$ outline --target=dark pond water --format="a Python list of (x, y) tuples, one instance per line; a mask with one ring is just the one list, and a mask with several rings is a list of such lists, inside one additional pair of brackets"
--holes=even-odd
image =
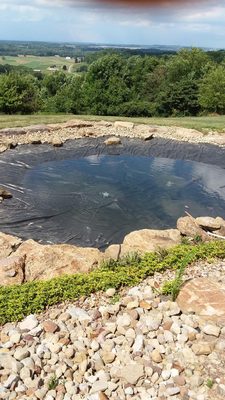
[(21, 210), (26, 207), (26, 216), (24, 213), (13, 215), (13, 209), (10, 210), (10, 216), (3, 215), (5, 228), (12, 233), (42, 241), (72, 243), (85, 246), (92, 246), (103, 248), (110, 243), (121, 243), (125, 235), (134, 230), (146, 228), (167, 228), (175, 227), (177, 218), (184, 214), (185, 210), (195, 216), (208, 215), (225, 217), (225, 178), (224, 169), (219, 167), (196, 162), (128, 155), (93, 155), (87, 157), (47, 162), (35, 165), (25, 173), (21, 182), (23, 193), (19, 197)]

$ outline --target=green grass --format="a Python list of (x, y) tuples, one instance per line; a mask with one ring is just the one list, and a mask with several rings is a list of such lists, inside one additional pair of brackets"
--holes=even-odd
[(72, 66), (73, 73), (78, 67), (79, 67), (85, 63), (74, 64), (74, 60), (67, 60), (63, 57), (59, 57), (51, 56), (53, 57), (35, 56), (17, 56), (19, 57), (13, 56), (5, 56), (4, 58), (0, 57), (0, 64), (5, 65), (3, 64), (8, 64), (14, 66), (23, 66), (28, 68), (35, 69), (39, 70), (43, 72), (47, 72), (48, 67), (52, 65), (56, 65), (59, 70), (62, 70), (63, 65), (66, 65), (68, 69)]
[(105, 120), (113, 122), (117, 120), (133, 122), (137, 124), (143, 124), (167, 126), (175, 126), (189, 128), (199, 130), (207, 133), (209, 130), (225, 133), (225, 116), (186, 117), (168, 118), (133, 118), (113, 116), (104, 116), (82, 115), (60, 114), (53, 115), (37, 114), (32, 115), (0, 115), (0, 128), (13, 127), (19, 127), (29, 125), (39, 124), (46, 123), (56, 123), (65, 122), (71, 119), (81, 119), (93, 121)]
[(136, 255), (117, 261), (111, 260), (103, 265), (99, 268), (87, 274), (81, 273), (73, 275), (59, 277), (43, 282), (39, 281), (31, 282), (20, 285), (15, 285), (6, 287), (0, 286), (0, 325), (7, 322), (20, 320), (27, 315), (40, 312), (44, 310), (48, 307), (66, 301), (72, 301), (82, 296), (88, 296), (92, 293), (99, 291), (104, 291), (111, 287), (118, 289), (125, 286), (134, 286), (138, 284), (147, 277), (153, 275), (156, 271), (161, 273), (168, 269), (173, 269), (177, 270), (195, 261), (216, 258), (225, 259), (225, 241), (215, 241), (207, 243), (201, 243), (197, 245), (179, 245), (169, 250), (164, 255), (157, 253), (149, 253), (141, 257)]

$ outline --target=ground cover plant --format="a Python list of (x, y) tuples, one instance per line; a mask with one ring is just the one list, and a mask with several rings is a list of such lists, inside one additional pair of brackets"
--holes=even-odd
[(63, 276), (46, 281), (38, 281), (5, 287), (0, 286), (0, 324), (12, 321), (20, 320), (27, 315), (40, 312), (44, 310), (49, 306), (57, 304), (68, 300), (72, 301), (78, 299), (82, 296), (86, 296), (98, 291), (104, 291), (111, 287), (118, 289), (128, 286), (133, 286), (138, 284), (147, 277), (153, 275), (156, 271), (161, 273), (168, 269), (180, 270), (179, 279), (179, 288), (182, 281), (182, 271), (190, 264), (196, 261), (218, 258), (225, 259), (225, 241), (214, 241), (207, 243), (200, 243), (196, 245), (181, 244), (165, 252), (148, 253), (143, 256), (135, 255), (124, 258), (118, 261), (112, 260), (102, 264), (99, 268), (94, 270), (87, 274), (83, 274), (79, 273), (71, 276)]

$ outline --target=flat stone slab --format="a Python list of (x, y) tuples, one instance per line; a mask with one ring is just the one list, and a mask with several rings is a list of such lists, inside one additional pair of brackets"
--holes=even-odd
[(213, 321), (221, 324), (225, 324), (225, 290), (220, 284), (213, 280), (206, 278), (197, 278), (191, 280), (184, 284), (177, 298), (177, 302), (179, 306), (183, 313), (194, 313), (201, 317), (205, 318), (209, 321)]

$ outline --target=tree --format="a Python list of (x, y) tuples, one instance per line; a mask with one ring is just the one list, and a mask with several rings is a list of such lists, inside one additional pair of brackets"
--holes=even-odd
[(36, 79), (31, 75), (25, 75), (13, 73), (0, 75), (0, 111), (9, 114), (17, 113), (26, 114), (37, 112), (39, 108), (40, 104), (39, 90)]
[(67, 79), (67, 75), (63, 72), (58, 71), (60, 72), (55, 72), (52, 74), (45, 75), (44, 79), (43, 80), (43, 84), (47, 89), (50, 96), (54, 96), (57, 92), (58, 90), (62, 88), (62, 87), (66, 82)]
[(85, 78), (85, 82), (83, 86), (83, 90), (85, 101), (87, 111), (96, 114), (102, 115), (117, 114), (119, 109), (119, 105), (129, 100), (129, 90), (124, 80), (124, 70), (126, 62), (121, 56), (112, 54), (105, 56), (92, 63), (89, 68)]
[(204, 77), (201, 82), (199, 88), (199, 102), (203, 109), (210, 112), (215, 112), (221, 114), (225, 114), (225, 65), (220, 65), (215, 68), (211, 69)]

